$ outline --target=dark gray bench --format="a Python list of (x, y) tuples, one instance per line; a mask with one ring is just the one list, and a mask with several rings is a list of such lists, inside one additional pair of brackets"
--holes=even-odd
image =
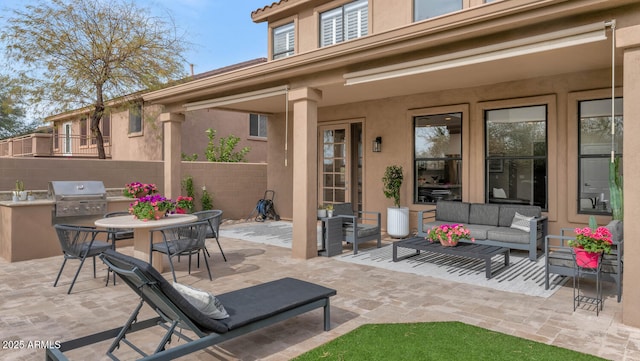
[[(109, 250), (101, 256), (107, 265), (116, 273), (141, 297), (141, 301), (124, 326), (62, 343), (59, 349), (46, 349), (46, 360), (67, 360), (64, 352), (106, 340), (115, 339), (107, 352), (112, 359), (118, 360), (112, 352), (125, 343), (144, 356), (139, 360), (171, 360), (211, 346), (318, 308), (324, 308), (323, 326), (325, 331), (330, 329), (330, 297), (336, 295), (336, 290), (294, 278), (284, 278), (215, 296), (222, 302), (229, 314), (228, 318), (217, 320), (203, 314), (191, 304), (147, 262)], [(162, 324), (167, 331), (155, 351), (149, 355), (143, 353), (126, 338), (127, 334)], [(160, 316), (139, 322), (137, 317), (145, 302)], [(171, 348), (165, 348), (173, 335), (186, 338), (187, 342)], [(194, 340), (189, 339), (180, 329), (190, 330), (198, 337)]]
[[(449, 201), (437, 201), (436, 208), (418, 212), (418, 236), (426, 237), (429, 229), (442, 224), (462, 224), (470, 230), (471, 234), (477, 244), (505, 247), (512, 249), (528, 251), (530, 261), (535, 261), (543, 251), (544, 241), (548, 228), (548, 222), (547, 217), (541, 214), (541, 208), (537, 206), (525, 205), (490, 204)], [(516, 212), (525, 216), (535, 217), (529, 221), (529, 232), (510, 227)], [(460, 242), (471, 242), (470, 240), (464, 239)]]

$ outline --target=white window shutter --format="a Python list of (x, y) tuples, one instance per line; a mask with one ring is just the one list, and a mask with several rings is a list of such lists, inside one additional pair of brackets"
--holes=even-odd
[(295, 54), (294, 53), (295, 41), (294, 24), (293, 22), (274, 29), (273, 32), (273, 58), (277, 59)]

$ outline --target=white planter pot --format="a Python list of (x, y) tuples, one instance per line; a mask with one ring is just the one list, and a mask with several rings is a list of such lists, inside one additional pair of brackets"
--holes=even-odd
[(390, 237), (395, 238), (403, 238), (409, 235), (409, 207), (391, 208), (391, 207), (387, 209), (387, 232)]
[(322, 218), (327, 217), (327, 211), (324, 209), (319, 209), (318, 208), (317, 213), (318, 218)]
[(18, 197), (20, 201), (24, 201), (27, 200), (28, 193), (26, 192), (28, 191), (19, 191), (18, 193)]

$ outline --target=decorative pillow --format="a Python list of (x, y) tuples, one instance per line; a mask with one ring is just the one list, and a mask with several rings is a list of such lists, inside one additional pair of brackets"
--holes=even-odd
[(223, 319), (229, 317), (228, 313), (220, 301), (213, 295), (205, 291), (186, 285), (174, 282), (173, 287), (190, 303), (204, 314), (214, 319)]
[(516, 211), (510, 227), (513, 228), (522, 230), (526, 232), (530, 232), (530, 221), (536, 217), (531, 217), (525, 216), (517, 212)]
[(500, 198), (505, 199), (507, 198), (505, 190), (502, 188), (493, 188), (493, 197), (496, 198)]

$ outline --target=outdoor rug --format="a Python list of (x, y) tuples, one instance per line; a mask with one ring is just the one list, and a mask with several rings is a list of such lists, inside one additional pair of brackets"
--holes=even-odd
[[(564, 276), (552, 275), (550, 279), (550, 289), (545, 291), (544, 282), (544, 255), (534, 262), (529, 260), (526, 252), (512, 251), (510, 255), (510, 265), (505, 270), (503, 256), (497, 256), (492, 259), (492, 268), (494, 272), (491, 279), (486, 279), (483, 260), (477, 260), (460, 257), (423, 252), (419, 255), (397, 262), (392, 261), (392, 245), (388, 244), (380, 248), (361, 248), (356, 256), (346, 251), (341, 255), (331, 258), (340, 261), (377, 267), (399, 272), (404, 272), (495, 289), (510, 292), (542, 297), (548, 297), (553, 294), (568, 280)], [(292, 232), (291, 222), (275, 221), (260, 223), (246, 223), (220, 228), (220, 236), (283, 247), (291, 248)], [(414, 250), (403, 248), (398, 248), (398, 256), (413, 254)]]

